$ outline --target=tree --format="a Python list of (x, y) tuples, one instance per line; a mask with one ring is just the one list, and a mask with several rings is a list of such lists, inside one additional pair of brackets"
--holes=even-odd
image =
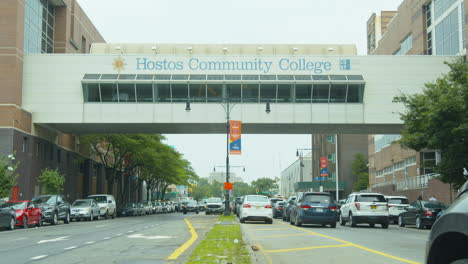
[(251, 183), (252, 187), (257, 190), (258, 188), (259, 194), (269, 194), (271, 189), (273, 189), (278, 188), (278, 187), (274, 180), (270, 178), (259, 178)]
[(422, 93), (412, 95), (404, 94), (394, 97), (394, 102), (401, 103), (405, 106), (406, 111), (399, 114), (405, 125), (402, 132), (402, 136), (397, 142), (404, 147), (420, 151), (426, 149), (437, 150), (441, 152), (442, 158), (440, 164), (437, 165), (436, 171), (440, 173), (442, 181), (458, 187), (465, 181), (463, 175), (463, 167), (468, 168), (468, 64), (460, 60), (453, 63), (446, 63), (450, 68), (450, 72), (440, 78), (434, 83), (427, 83)]
[(353, 189), (354, 191), (358, 191), (363, 190), (368, 188), (369, 182), (368, 163), (367, 159), (364, 154), (360, 153), (356, 153), (354, 156), (354, 159), (352, 163), (352, 175), (356, 176), (357, 181), (354, 184)]
[(14, 163), (15, 159), (14, 155), (10, 154), (12, 155), (6, 156), (0, 155), (0, 198), (9, 197), (12, 189), (16, 184), (17, 175), (16, 172), (18, 165), (18, 163)]
[(63, 187), (65, 182), (65, 178), (62, 174), (61, 175), (57, 169), (53, 170), (49, 169), (44, 169), (39, 177), (39, 181), (41, 184), (45, 189), (46, 194), (59, 194), (63, 191)]
[(233, 185), (233, 192), (235, 195), (236, 196), (243, 196), (251, 194), (254, 194), (256, 190), (255, 189), (254, 187), (253, 187), (247, 183), (241, 182), (235, 182)]

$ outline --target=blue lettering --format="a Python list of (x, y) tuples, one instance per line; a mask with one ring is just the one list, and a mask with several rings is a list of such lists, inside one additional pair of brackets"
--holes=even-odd
[[(137, 58), (137, 70), (146, 70), (147, 69), (146, 67), (146, 63), (147, 59), (146, 58), (142, 59), (143, 58)], [(144, 68), (142, 69), (140, 67), (140, 66), (144, 66)], [(143, 60), (143, 62), (140, 62), (140, 60)]]
[(154, 70), (155, 66), (155, 62), (153, 61), (148, 61), (146, 64), (147, 69), (150, 70)]
[(321, 73), (323, 72), (322, 67), (323, 62), (316, 62), (314, 66), (314, 73)]
[[(289, 59), (284, 58), (279, 61), (279, 66), (281, 70), (288, 70), (289, 68)], [(283, 66), (283, 62), (286, 63), (286, 67)]]
[(156, 61), (156, 65), (155, 69), (158, 70), (162, 70), (163, 68), (162, 61)]
[[(189, 60), (189, 64), (188, 65), (190, 70), (198, 70), (198, 64), (199, 60), (195, 58), (192, 58)], [(194, 65), (192, 64), (193, 62), (194, 64)]]
[(324, 68), (326, 71), (330, 71), (332, 67), (332, 64), (329, 62), (325, 62), (324, 64)]
[(178, 61), (176, 64), (176, 69), (179, 70), (183, 70), (183, 62), (182, 61)]

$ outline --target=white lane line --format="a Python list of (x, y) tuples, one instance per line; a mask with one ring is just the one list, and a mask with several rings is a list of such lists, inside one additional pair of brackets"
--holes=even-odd
[(48, 256), (49, 255), (42, 255), (38, 256), (30, 258), (32, 260), (36, 260), (44, 258)]
[(77, 248), (77, 246), (73, 246), (69, 247), (63, 249), (68, 250), (69, 250)]
[(134, 231), (140, 231), (142, 229), (137, 229)]
[(110, 239), (110, 237), (105, 237), (104, 240), (106, 240)]
[(145, 226), (147, 227), (143, 227), (145, 228), (149, 228), (149, 226)]
[(122, 236), (122, 234), (118, 234), (115, 236)]
[(96, 226), (96, 228), (108, 226), (107, 224), (105, 225), (100, 225)]
[(94, 241), (91, 241), (83, 243), (89, 245), (89, 244), (93, 244), (96, 242)]
[(135, 231), (129, 231), (126, 233), (133, 233)]
[(37, 243), (37, 244), (41, 244), (51, 242), (56, 242), (60, 241), (67, 240), (68, 236), (62, 236), (64, 237), (60, 237), (48, 240), (42, 240), (38, 242)]
[(11, 241), (15, 241), (24, 240), (28, 238), (26, 237), (22, 237), (20, 238), (14, 239)]

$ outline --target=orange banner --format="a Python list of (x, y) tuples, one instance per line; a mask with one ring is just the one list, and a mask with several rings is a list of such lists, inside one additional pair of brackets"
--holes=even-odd
[(241, 121), (238, 121), (230, 120), (230, 149), (230, 154), (239, 155), (241, 154), (241, 139), (242, 125)]
[(227, 182), (225, 182), (224, 185), (224, 189), (227, 190), (232, 190), (233, 188), (233, 183)]

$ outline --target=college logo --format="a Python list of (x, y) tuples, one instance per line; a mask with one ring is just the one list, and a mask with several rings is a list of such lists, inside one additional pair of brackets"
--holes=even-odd
[(128, 64), (126, 64), (124, 59), (120, 57), (116, 58), (115, 58), (112, 64), (113, 64), (114, 70), (115, 70), (120, 73), (123, 70), (125, 70), (125, 66)]
[(340, 62), (340, 70), (351, 70), (351, 60), (349, 59), (341, 59)]

